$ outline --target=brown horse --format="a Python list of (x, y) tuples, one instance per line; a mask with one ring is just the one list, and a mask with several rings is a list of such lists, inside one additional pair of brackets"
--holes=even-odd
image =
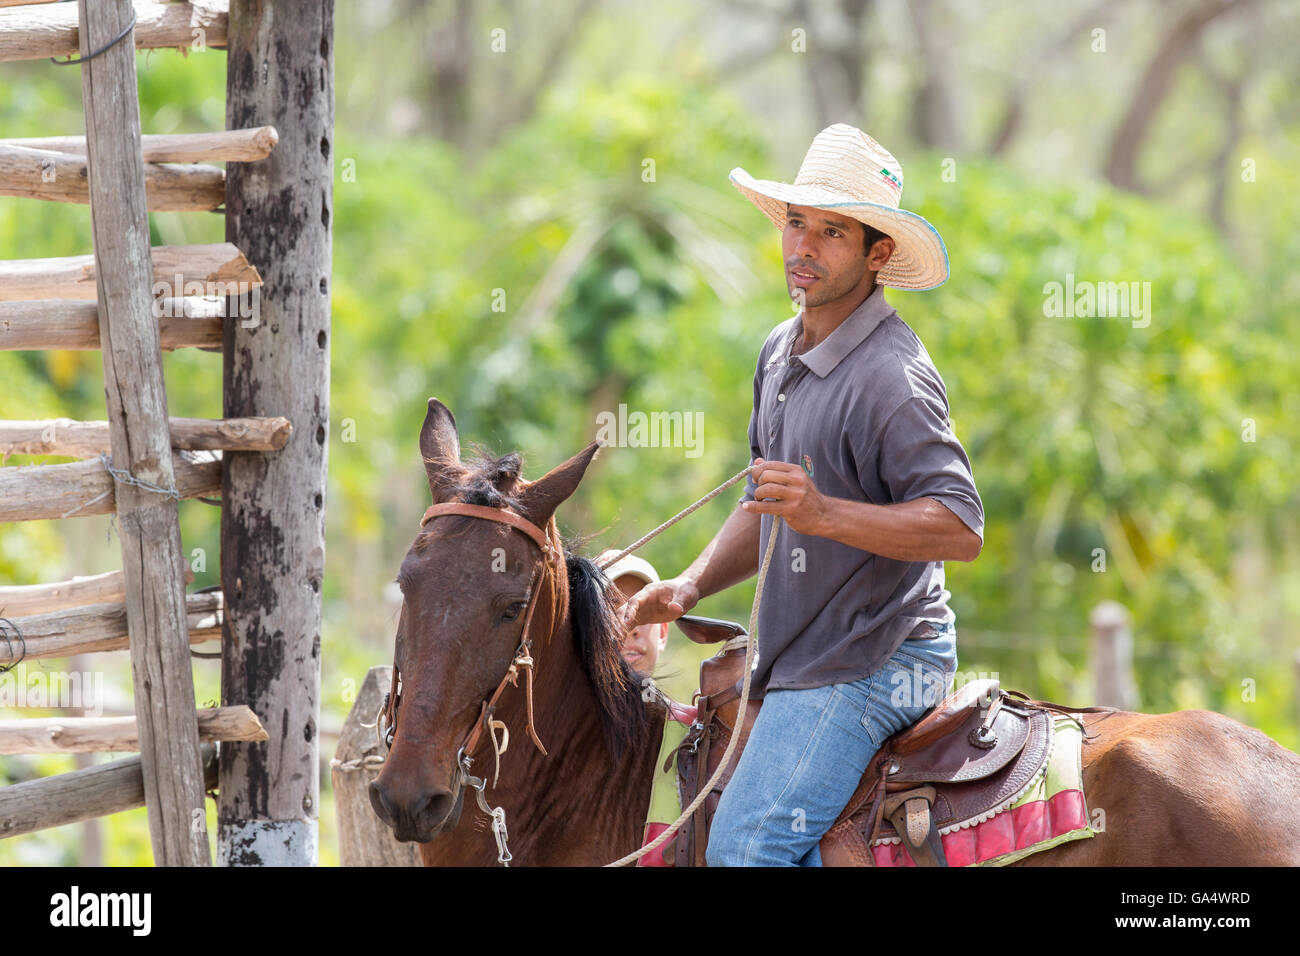
[[(404, 598), (394, 662), (402, 682), (392, 750), (371, 791), (372, 805), (400, 840), (418, 840), (425, 865), (491, 865), (498, 860), (487, 817), (474, 807), (474, 826), (459, 822), (466, 786), (456, 757), (519, 648), (534, 569), (541, 567), (531, 632), (536, 669), (535, 726), (548, 757), (528, 740), (525, 689), (507, 686), (492, 715), (506, 724), (511, 742), (501, 761), (499, 784), (487, 791), (489, 801), (505, 809), (514, 861), (531, 865), (593, 865), (611, 861), (635, 849), (641, 836), (663, 724), (662, 708), (641, 702), (640, 676), (628, 668), (620, 656), (618, 627), (599, 575), (588, 560), (563, 554), (553, 518), (556, 508), (574, 492), (596, 450), (595, 443), (534, 483), (522, 479), (518, 455), (462, 464), (454, 418), (433, 398), (419, 439), (435, 504), (454, 501), (513, 510), (544, 531), (560, 560), (538, 565), (537, 546), (505, 524), (452, 515), (430, 524), (417, 537), (400, 570)], [(1195, 710), (1154, 716), (1118, 711), (1085, 715), (1084, 789), (1098, 835), (1031, 856), (1017, 865), (1300, 865), (1300, 757), (1255, 730), (1216, 713)], [(472, 772), (492, 778), (492, 747), (479, 741)]]
[[(641, 678), (622, 660), (619, 627), (599, 573), (589, 560), (565, 554), (553, 518), (556, 508), (573, 493), (598, 447), (595, 443), (533, 483), (522, 479), (518, 454), (462, 464), (454, 416), (443, 404), (431, 398), (419, 441), (435, 505), (453, 501), (514, 511), (545, 532), (558, 560), (542, 565), (530, 630), (536, 677), (533, 698), (535, 731), (550, 755), (545, 757), (528, 737), (526, 680), (505, 688), (492, 715), (507, 726), (510, 742), (500, 761), (500, 780), (485, 792), (490, 803), (505, 809), (509, 849), (517, 862), (532, 865), (601, 865), (634, 850), (640, 844), (663, 727), (663, 708), (642, 701)], [(473, 805), (474, 826), (459, 820), (467, 789), (456, 756), (520, 647), (538, 548), (526, 535), (498, 522), (450, 514), (424, 526), (404, 560), (398, 579), (403, 595), (394, 662), (402, 683), (391, 748), (383, 771), (371, 786), (371, 805), (401, 841), (419, 841), (425, 865), (494, 865), (498, 853), (485, 816)], [(495, 769), (491, 743), (484, 737), (473, 753), (473, 774), (492, 780)]]

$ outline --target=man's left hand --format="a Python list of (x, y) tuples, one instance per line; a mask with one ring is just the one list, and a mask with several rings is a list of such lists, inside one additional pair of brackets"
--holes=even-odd
[(780, 515), (795, 532), (811, 535), (821, 535), (829, 512), (829, 500), (817, 490), (811, 478), (799, 464), (755, 459), (750, 474), (757, 487), (754, 493), (755, 501), (742, 503), (742, 509), (753, 513)]

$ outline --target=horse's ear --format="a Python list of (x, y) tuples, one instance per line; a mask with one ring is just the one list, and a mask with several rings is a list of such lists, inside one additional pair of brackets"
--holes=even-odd
[(459, 437), (454, 417), (449, 409), (435, 397), (428, 400), (428, 410), (421, 430), (419, 444), (434, 502), (440, 501), (446, 489), (453, 481), (460, 459)]
[(587, 468), (601, 446), (600, 442), (594, 441), (579, 453), (530, 484), (517, 496), (524, 515), (536, 525), (542, 526), (551, 518), (558, 507), (573, 494), (583, 477)]

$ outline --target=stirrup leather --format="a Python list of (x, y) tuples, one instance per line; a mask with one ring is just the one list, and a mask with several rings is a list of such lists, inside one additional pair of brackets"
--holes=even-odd
[(935, 788), (928, 785), (886, 796), (884, 803), (884, 815), (888, 817), (917, 866), (947, 866), (939, 833), (930, 810), (936, 798)]

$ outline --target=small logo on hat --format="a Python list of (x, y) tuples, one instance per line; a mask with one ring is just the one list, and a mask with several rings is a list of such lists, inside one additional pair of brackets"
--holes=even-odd
[(885, 167), (880, 170), (881, 175), (897, 189), (901, 192), (902, 186), (902, 181)]

